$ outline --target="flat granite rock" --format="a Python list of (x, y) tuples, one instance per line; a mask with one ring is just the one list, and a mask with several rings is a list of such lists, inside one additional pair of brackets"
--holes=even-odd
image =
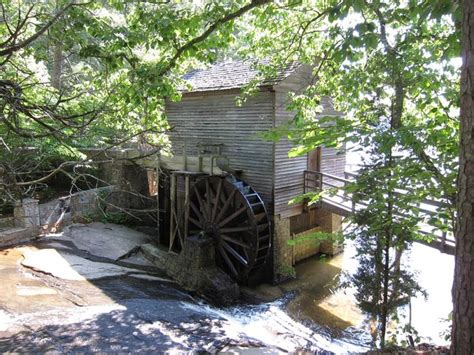
[(81, 281), (98, 279), (106, 277), (125, 275), (133, 273), (136, 274), (144, 274), (136, 269), (127, 268), (109, 263), (94, 262), (66, 252), (61, 252), (54, 249), (46, 249), (36, 250), (28, 248), (21, 248), (24, 259), (20, 262), (24, 266), (43, 273), (51, 275), (58, 278), (66, 280)]
[(78, 249), (86, 251), (90, 254), (114, 260), (116, 260), (130, 252), (141, 245), (151, 241), (151, 237), (145, 234), (123, 226), (112, 224), (108, 224), (97, 222), (87, 224), (76, 224), (69, 226), (60, 234), (52, 235), (51, 239), (56, 240), (71, 241)]

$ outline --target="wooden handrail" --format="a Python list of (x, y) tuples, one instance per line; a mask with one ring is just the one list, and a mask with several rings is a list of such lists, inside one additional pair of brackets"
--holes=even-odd
[[(313, 184), (313, 186), (305, 183), (305, 193), (307, 188), (322, 189), (323, 186), (327, 186), (331, 188), (342, 188), (345, 184), (354, 182), (354, 180), (351, 180), (330, 174), (318, 171), (310, 170), (304, 170), (305, 181), (311, 181)], [(437, 207), (445, 207), (449, 205), (446, 203), (434, 200), (428, 199), (424, 199), (419, 202), (422, 204), (429, 205)], [(424, 208), (420, 205), (421, 206), (412, 206), (417, 208), (422, 214), (429, 215), (436, 215), (438, 212)], [(341, 199), (349, 202), (352, 201), (352, 205), (354, 205), (354, 201), (351, 197), (336, 195)], [(342, 187), (335, 184), (325, 181), (328, 179), (345, 183)], [(394, 196), (403, 196), (406, 194), (398, 191), (394, 191)], [(345, 172), (345, 175), (348, 176), (357, 177), (358, 175), (354, 173), (349, 172)], [(306, 175), (315, 175), (320, 178), (309, 179)], [(368, 205), (362, 202), (357, 202), (358, 205), (366, 206)], [(426, 224), (436, 228), (437, 227), (429, 223), (428, 223)], [(355, 210), (355, 206), (352, 207), (353, 210)], [(408, 189), (405, 193), (409, 193)]]
[(317, 171), (309, 170), (304, 170), (305, 173), (310, 173), (318, 175), (346, 183), (350, 183), (354, 181), (350, 180), (334, 175)]
[[(326, 173), (312, 170), (304, 170), (304, 174), (309, 174), (318, 175), (322, 178), (326, 177), (327, 178), (341, 182), (347, 184), (355, 181), (349, 179)], [(444, 202), (431, 199), (426, 199), (426, 198), (420, 201), (423, 204), (430, 205), (436, 207), (445, 207), (450, 206)], [(427, 214), (435, 214), (435, 211), (431, 211), (421, 207), (418, 207), (419, 210)], [(324, 181), (324, 179), (320, 179), (322, 180), (322, 184), (327, 186), (336, 188), (343, 186), (338, 186)], [(359, 175), (351, 172), (345, 172), (344, 174), (349, 176), (356, 177)], [(394, 191), (394, 196), (403, 196), (406, 194), (398, 191)], [(406, 190), (406, 193), (409, 193), (411, 191)], [(403, 190), (402, 188), (398, 190)]]
[[(426, 199), (421, 200), (421, 203), (437, 207), (448, 207), (449, 205), (450, 204), (444, 202), (432, 199), (424, 198)], [(410, 191), (408, 190), (400, 189), (396, 189), (399, 190), (394, 192), (394, 195), (398, 196), (402, 196), (406, 193), (410, 193)], [(360, 175), (357, 174), (352, 172), (344, 172), (345, 176), (348, 176), (356, 178)], [(435, 212), (424, 209), (420, 208), (420, 210), (429, 214)], [(347, 180), (351, 182), (354, 180)]]
[[(345, 192), (341, 195), (340, 193), (346, 184), (354, 182), (354, 179), (349, 179), (346, 177), (358, 178), (357, 174), (349, 172), (344, 173), (345, 178), (318, 171), (310, 170), (304, 170), (304, 192), (315, 191), (322, 191), (324, 186), (330, 187), (336, 189), (335, 195), (331, 197), (323, 197), (320, 201), (340, 209), (348, 211), (350, 213), (355, 213), (358, 207), (365, 208), (369, 205), (360, 200), (356, 205), (352, 195)], [(432, 246), (443, 252), (453, 254), (456, 243), (450, 232), (449, 237), (447, 232), (424, 218), (437, 214), (437, 212), (421, 206), (428, 205), (438, 207), (445, 207), (449, 205), (440, 201), (427, 199), (423, 199), (418, 206), (412, 206), (419, 210), (422, 215), (424, 215), (420, 228), (424, 228), (424, 230), (420, 229), (419, 232), (423, 234), (432, 236), (436, 242)], [(409, 190), (398, 189), (392, 193), (396, 196), (403, 196), (410, 193)], [(410, 214), (400, 213), (395, 213), (399, 218), (410, 217)], [(340, 187), (335, 183), (328, 182), (327, 179), (344, 183)], [(424, 243), (421, 239), (418, 241)]]

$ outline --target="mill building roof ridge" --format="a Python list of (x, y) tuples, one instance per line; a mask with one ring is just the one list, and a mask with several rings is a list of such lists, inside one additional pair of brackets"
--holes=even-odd
[[(234, 89), (238, 89), (250, 84), (252, 80), (257, 79), (259, 74), (261, 73), (257, 67), (260, 64), (266, 65), (269, 61), (262, 61), (259, 63), (254, 60), (248, 59), (246, 60), (229, 60), (218, 62), (205, 69), (199, 69), (193, 70), (186, 74), (182, 77), (188, 86), (181, 89), (182, 92), (193, 92), (216, 91)], [(298, 68), (302, 64), (293, 62), (278, 70), (276, 76), (264, 79), (257, 86), (271, 86), (277, 84), (286, 78)]]

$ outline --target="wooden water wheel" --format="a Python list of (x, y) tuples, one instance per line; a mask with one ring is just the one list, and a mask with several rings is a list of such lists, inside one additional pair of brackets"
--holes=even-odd
[(260, 196), (246, 183), (233, 177), (206, 176), (198, 179), (191, 189), (188, 228), (190, 235), (203, 234), (211, 237), (214, 241), (216, 253), (216, 262), (220, 267), (236, 280), (241, 281), (245, 280), (250, 272), (264, 264), (269, 253), (271, 242), (271, 230), (269, 220), (265, 206)]

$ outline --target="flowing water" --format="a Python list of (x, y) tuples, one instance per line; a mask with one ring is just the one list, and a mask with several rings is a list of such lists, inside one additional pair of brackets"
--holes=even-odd
[[(312, 349), (322, 349), (336, 353), (359, 352), (369, 349), (371, 340), (369, 323), (355, 303), (354, 290), (340, 287), (346, 273), (354, 272), (357, 267), (354, 245), (348, 243), (343, 254), (330, 258), (313, 257), (296, 266), (297, 278), (277, 287), (285, 295), (276, 301), (255, 306), (245, 305), (224, 310), (208, 309), (230, 320), (235, 328), (281, 350)], [(411, 300), (411, 306), (402, 310), (400, 324), (402, 326), (411, 319), (411, 324), (418, 333), (420, 342), (428, 342), (440, 345), (447, 344), (444, 335), (448, 328), (447, 318), (452, 308), (450, 295), (454, 265), (454, 257), (420, 244), (415, 244), (410, 252), (406, 261), (410, 263), (410, 268), (417, 273), (420, 285), (427, 291), (427, 299), (421, 296)], [(270, 292), (272, 287), (259, 289), (263, 292)], [(403, 333), (400, 339), (406, 339)]]

